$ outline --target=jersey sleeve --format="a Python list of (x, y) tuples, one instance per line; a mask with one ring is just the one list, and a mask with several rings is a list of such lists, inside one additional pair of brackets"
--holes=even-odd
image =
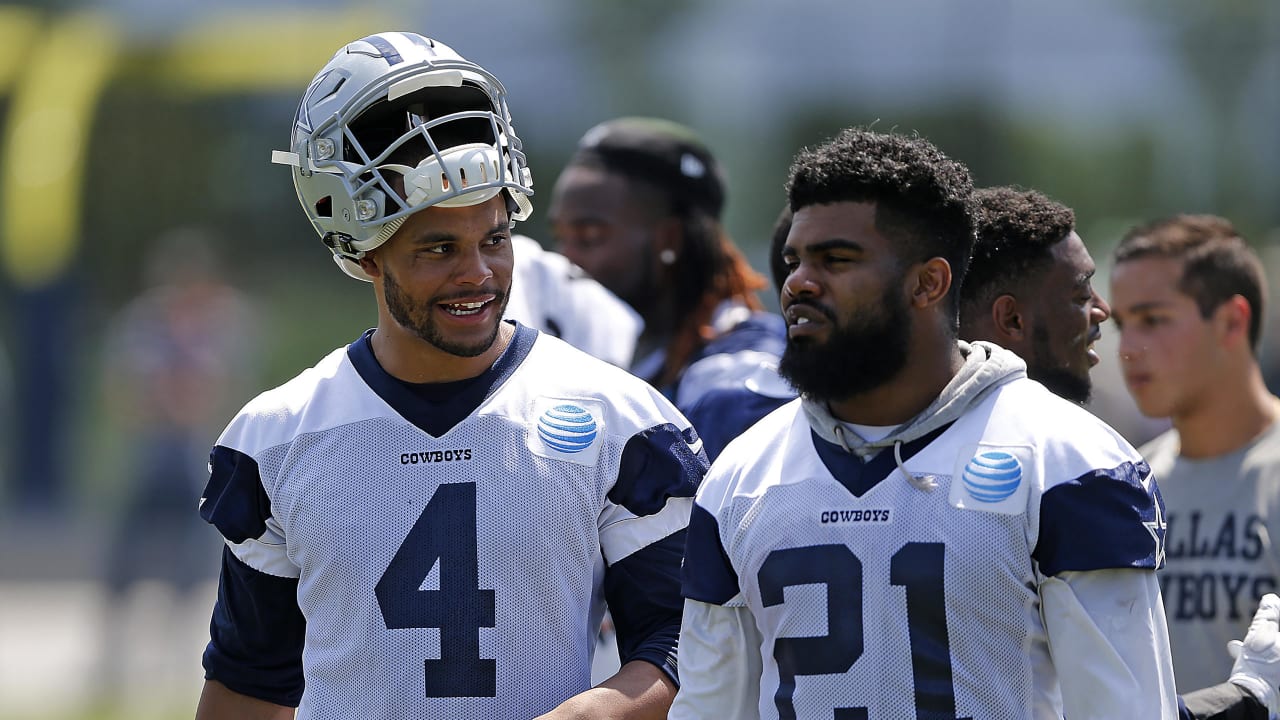
[(681, 619), (680, 568), (692, 498), (708, 464), (693, 429), (680, 430), (673, 424), (662, 424), (634, 434), (627, 442), (620, 460), (618, 477), (608, 495), (608, 504), (601, 519), (601, 545), (606, 565), (603, 589), (615, 624), (621, 662), (643, 659), (663, 669), (673, 680), (677, 680), (676, 646)]
[(679, 653), (682, 682), (668, 717), (679, 720), (714, 719), (757, 720), (759, 716), (760, 679), (763, 667), (760, 651), (763, 640), (750, 611), (744, 607), (728, 607), (687, 600), (680, 632)]
[(1059, 677), (1065, 716), (1077, 720), (1128, 717), (1175, 718), (1178, 712), (1167, 628), (1155, 573), (1148, 569), (1114, 569), (1083, 572), (1064, 572), (1043, 581), (1039, 591), (1050, 652)]
[(297, 706), (303, 690), (302, 657), (305, 622), (297, 603), (298, 569), (288, 558), (283, 532), (271, 513), (271, 503), (263, 485), (257, 462), (250, 455), (219, 444), (210, 455), (210, 477), (200, 502), (200, 515), (220, 532), (226, 541), (217, 597), (210, 625), (210, 641), (202, 658), (206, 676), (242, 694), (286, 706)]
[(1050, 576), (1069, 571), (1086, 571), (1114, 568), (1158, 569), (1164, 565), (1164, 540), (1166, 527), (1163, 501), (1147, 462), (1135, 460), (1110, 468), (1096, 469), (1046, 489), (1040, 499), (1040, 528), (1033, 554), (1041, 573)]
[(202, 658), (206, 678), (215, 680), (238, 693), (288, 707), (298, 707), (304, 688), (302, 657), (305, 632), (305, 622), (296, 602), (297, 579), (278, 577), (257, 571), (240, 561), (229, 546), (224, 551), (217, 598), (210, 623), (210, 639)]

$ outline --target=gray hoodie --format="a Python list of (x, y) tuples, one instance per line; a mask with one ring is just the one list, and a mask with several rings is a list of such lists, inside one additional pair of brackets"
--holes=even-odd
[(923, 481), (912, 477), (901, 465), (900, 445), (925, 435), (953, 421), (1001, 385), (1026, 376), (1026, 363), (1014, 353), (991, 343), (980, 341), (970, 343), (959, 341), (960, 352), (965, 359), (963, 365), (938, 396), (925, 410), (893, 430), (884, 438), (869, 442), (850, 430), (830, 413), (826, 403), (806, 397), (802, 400), (802, 408), (813, 431), (824, 440), (866, 460), (877, 454), (882, 448), (893, 447), (899, 467), (915, 485)]

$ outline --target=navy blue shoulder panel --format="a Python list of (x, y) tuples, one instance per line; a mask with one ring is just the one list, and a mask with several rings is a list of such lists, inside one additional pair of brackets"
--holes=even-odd
[(736, 573), (721, 543), (716, 518), (701, 506), (694, 504), (689, 523), (682, 570), (682, 595), (689, 599), (716, 605), (723, 605), (739, 593), (740, 589)]
[(509, 345), (493, 366), (477, 377), (455, 382), (418, 384), (405, 382), (390, 375), (382, 367), (373, 353), (371, 339), (374, 330), (370, 330), (347, 348), (348, 356), (356, 370), (366, 384), (404, 418), (434, 437), (439, 437), (465, 419), (515, 371), (531, 351), (538, 334), (536, 330), (514, 323), (516, 332)]
[(1047, 576), (1066, 571), (1082, 571), (1116, 568), (1146, 568), (1157, 569), (1163, 565), (1165, 526), (1164, 504), (1154, 479), (1147, 480), (1152, 472), (1145, 461), (1123, 463), (1116, 468), (1094, 470), (1068, 482), (1048, 488), (1041, 497), (1039, 538), (1032, 555)]
[[(885, 448), (865, 462), (858, 456), (826, 441), (811, 431), (812, 440), (817, 454), (830, 473), (856, 497), (860, 497), (897, 470), (897, 462), (892, 448)], [(916, 439), (903, 443), (900, 449), (901, 458), (904, 462), (930, 444), (955, 423), (948, 423)]]
[(262, 536), (266, 528), (265, 522), (271, 514), (270, 500), (262, 483), (257, 462), (250, 455), (217, 444), (210, 453), (211, 474), (203, 492), (199, 512), (205, 521), (215, 526), (226, 539), (236, 544)]
[(662, 510), (670, 497), (693, 497), (709, 465), (705, 453), (700, 450), (695, 453), (690, 446), (697, 442), (697, 434), (692, 428), (682, 432), (669, 422), (637, 432), (627, 441), (621, 456), (617, 479), (608, 494), (609, 500), (638, 516), (650, 515)]
[(794, 398), (780, 398), (760, 394), (743, 387), (711, 389), (700, 398), (686, 411), (686, 416), (698, 433), (703, 442), (703, 450), (712, 463), (730, 442), (769, 413), (787, 403)]
[(215, 680), (238, 693), (288, 707), (298, 707), (304, 688), (302, 657), (305, 633), (305, 621), (297, 603), (297, 579), (279, 577), (259, 572), (240, 561), (229, 549), (225, 547), (217, 597), (210, 625), (210, 641), (202, 657), (207, 679)]
[(678, 683), (676, 649), (680, 627), (683, 603), (680, 593), (680, 567), (685, 541), (685, 531), (681, 530), (630, 555), (607, 567), (603, 585), (606, 600), (616, 628), (619, 654), (622, 664), (634, 660), (644, 660), (659, 667)]
[(721, 353), (731, 353), (749, 350), (765, 352), (780, 356), (785, 349), (786, 333), (786, 324), (781, 316), (771, 313), (757, 311), (731, 329), (711, 340), (697, 355), (695, 359)]

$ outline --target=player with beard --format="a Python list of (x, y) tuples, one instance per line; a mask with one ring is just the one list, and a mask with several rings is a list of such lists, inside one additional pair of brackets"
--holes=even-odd
[(1009, 187), (992, 187), (975, 191), (978, 232), (973, 257), (960, 292), (960, 336), (965, 339), (990, 341), (1015, 352), (1027, 363), (1027, 374), (1061, 397), (1083, 404), (1089, 400), (1092, 389), (1089, 370), (1100, 361), (1092, 347), (1101, 334), (1100, 326), (1111, 314), (1108, 306), (1091, 285), (1096, 265), (1076, 230), (1073, 210), (1037, 192)]
[[(413, 33), (389, 32), (362, 38), (339, 50), (308, 87), (295, 119), (290, 150), (274, 153), (275, 161), (290, 166), (301, 205), (344, 272), (372, 284), (378, 325), (282, 386), (257, 396), (233, 419), (214, 447), (200, 512), (226, 539), (197, 718), (293, 718), (369, 718), (664, 717), (676, 687), (675, 645), (680, 620), (679, 568), (691, 498), (707, 464), (694, 431), (673, 406), (649, 385), (548, 335), (503, 319), (513, 274), (512, 224), (530, 214), (531, 179), (498, 79), (440, 43)], [(617, 674), (590, 688), (593, 642), (607, 603), (615, 623), (622, 665)]]
[[(961, 293), (961, 338), (992, 341), (1019, 354), (1027, 363), (1027, 374), (1060, 396), (1078, 403), (1088, 402), (1092, 387), (1089, 371), (1100, 361), (1092, 348), (1111, 309), (1091, 285), (1096, 265), (1074, 228), (1074, 211), (1036, 191), (1003, 186), (976, 190), (978, 238)], [(1280, 600), (1273, 596), (1257, 610), (1252, 638), (1253, 656), (1235, 664), (1229, 681), (1189, 693), (1184, 698), (1183, 717), (1205, 720), (1266, 720), (1268, 703), (1275, 702), (1280, 670), (1276, 665), (1275, 624)], [(1185, 660), (1174, 662), (1179, 675), (1185, 662), (1201, 664), (1205, 670), (1192, 682), (1178, 682), (1180, 688), (1197, 687), (1219, 676), (1224, 658), (1215, 650), (1244, 629), (1238, 617), (1215, 642), (1198, 641)], [(1157, 480), (1168, 499), (1166, 474), (1157, 471)], [(1171, 645), (1176, 651), (1175, 621), (1170, 619)], [(1270, 653), (1273, 662), (1256, 662)], [(1175, 513), (1177, 504), (1170, 501), (1168, 508)]]
[(969, 172), (922, 139), (853, 129), (796, 157), (787, 187), (794, 219), (784, 252), (789, 272), (781, 297), (789, 335), (780, 370), (802, 394), (729, 443), (699, 491), (690, 522), (683, 577), (686, 602), (680, 649), (682, 684), (670, 717), (942, 717), (1023, 718), (1177, 717), (1178, 710), (1155, 569), (1163, 562), (1163, 508), (1146, 464), (1120, 435), (1086, 411), (1029, 380), (1019, 357), (993, 344), (957, 340), (959, 292), (975, 239)]

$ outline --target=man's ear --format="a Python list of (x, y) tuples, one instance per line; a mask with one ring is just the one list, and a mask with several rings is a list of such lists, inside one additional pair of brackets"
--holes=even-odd
[(362, 270), (371, 277), (376, 279), (381, 277), (381, 273), (380, 268), (375, 258), (376, 249), (366, 252), (358, 261)]
[(946, 260), (940, 257), (934, 257), (916, 266), (914, 272), (908, 275), (912, 283), (910, 289), (911, 304), (915, 307), (923, 309), (938, 304), (947, 294), (951, 287), (952, 277), (950, 265)]
[(997, 297), (993, 302), (990, 309), (991, 318), (994, 329), (999, 338), (992, 339), (998, 344), (1007, 347), (1011, 344), (1015, 344), (1024, 340), (1026, 336), (1026, 323), (1016, 298), (1010, 294), (1004, 294)]
[(1252, 315), (1252, 309), (1246, 299), (1240, 295), (1234, 295), (1220, 305), (1214, 314), (1222, 331), (1224, 343), (1230, 345), (1240, 344), (1248, 349), (1250, 343), (1249, 332)]

